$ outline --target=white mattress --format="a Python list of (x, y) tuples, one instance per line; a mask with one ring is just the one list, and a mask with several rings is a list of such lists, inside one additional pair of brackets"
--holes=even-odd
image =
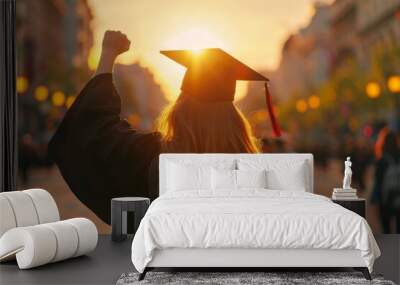
[(366, 220), (358, 215), (335, 204), (325, 197), (305, 192), (248, 189), (229, 193), (223, 192), (220, 197), (210, 196), (199, 196), (197, 191), (185, 191), (183, 196), (174, 192), (164, 194), (153, 202), (141, 223), (132, 243), (132, 262), (138, 271), (142, 272), (153, 258), (155, 250), (174, 248), (196, 248), (200, 249), (213, 248), (290, 249), (334, 249), (359, 250), (367, 267), (372, 271), (374, 260), (381, 254)]

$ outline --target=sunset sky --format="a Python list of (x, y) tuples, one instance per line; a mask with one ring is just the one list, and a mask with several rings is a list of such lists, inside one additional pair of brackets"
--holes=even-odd
[[(313, 14), (313, 4), (316, 0), (249, 0), (245, 1), (233, 0), (204, 0), (200, 1), (180, 0), (90, 0), (95, 18), (93, 25), (95, 36), (95, 44), (90, 62), (94, 66), (100, 51), (102, 35), (106, 29), (120, 30), (125, 33), (132, 42), (131, 50), (119, 58), (122, 63), (129, 63), (139, 60), (141, 64), (151, 68), (155, 74), (158, 81), (166, 92), (169, 99), (173, 99), (179, 92), (180, 82), (184, 73), (184, 69), (161, 55), (159, 51), (163, 49), (177, 49), (211, 47), (220, 47), (227, 51), (253, 68), (260, 70), (273, 69), (279, 65), (281, 46), (289, 34), (306, 25)], [(237, 92), (243, 94), (244, 85), (240, 84)], [(332, 0), (326, 0), (323, 2), (332, 2)]]

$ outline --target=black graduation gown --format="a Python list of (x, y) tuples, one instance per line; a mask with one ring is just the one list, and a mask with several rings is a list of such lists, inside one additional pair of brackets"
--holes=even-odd
[(130, 196), (144, 196), (153, 199), (158, 196), (158, 158), (160, 151), (160, 134), (155, 132), (151, 133), (144, 133), (133, 129), (127, 121), (120, 119), (121, 100), (112, 82), (112, 73), (98, 75), (89, 81), (66, 114), (58, 129), (49, 144), (49, 154), (58, 166), (66, 182), (77, 197), (105, 222), (110, 223), (110, 201), (113, 197)]

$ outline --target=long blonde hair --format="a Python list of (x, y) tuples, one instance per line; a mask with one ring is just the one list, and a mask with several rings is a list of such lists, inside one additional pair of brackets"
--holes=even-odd
[(237, 107), (231, 102), (201, 102), (188, 96), (181, 94), (178, 99), (169, 106), (164, 109), (157, 121), (157, 128), (162, 137), (162, 152), (193, 153), (254, 153), (259, 152), (258, 142), (253, 135), (250, 125), (247, 120)]

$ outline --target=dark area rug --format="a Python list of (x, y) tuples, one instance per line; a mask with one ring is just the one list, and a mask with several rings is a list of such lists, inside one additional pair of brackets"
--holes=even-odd
[(144, 280), (138, 281), (139, 273), (132, 273), (122, 274), (116, 285), (128, 285), (139, 284), (143, 285), (150, 284), (155, 284), (159, 285), (168, 284), (174, 285), (195, 284), (211, 284), (215, 285), (250, 284), (282, 284), (286, 285), (303, 284), (325, 284), (329, 285), (362, 284), (381, 284), (394, 285), (393, 281), (384, 280), (382, 276), (378, 275), (372, 275), (373, 281), (366, 280), (361, 273), (357, 272), (148, 272)]

